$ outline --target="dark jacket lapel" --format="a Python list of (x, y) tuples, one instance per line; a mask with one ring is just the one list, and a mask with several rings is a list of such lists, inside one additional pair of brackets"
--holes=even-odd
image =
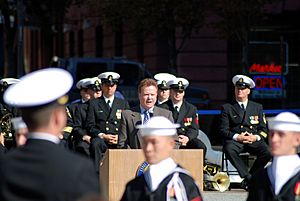
[(99, 100), (99, 105), (102, 110), (108, 115), (109, 114), (109, 110), (108, 105), (107, 107), (104, 97), (103, 99), (103, 95)]
[(236, 112), (242, 119), (244, 114), (244, 113), (242, 109), (238, 103), (238, 102), (235, 101), (235, 103), (233, 103), (233, 108), (234, 112)]
[(138, 139), (137, 142), (138, 143), (137, 147), (140, 147), (142, 139), (142, 137), (139, 129), (136, 128), (137, 125), (141, 125), (142, 123), (141, 117), (141, 113), (140, 106), (137, 106), (131, 109), (132, 111), (132, 125), (133, 127), (136, 131), (136, 135)]
[(119, 108), (123, 108), (119, 105), (121, 105), (121, 103), (119, 99), (115, 98), (114, 98), (111, 108), (110, 114), (109, 117), (111, 117), (111, 116), (116, 114), (117, 111), (115, 111)]
[(183, 102), (180, 108), (178, 118), (176, 123), (181, 122), (182, 122), (186, 114), (187, 110), (186, 103), (184, 99)]

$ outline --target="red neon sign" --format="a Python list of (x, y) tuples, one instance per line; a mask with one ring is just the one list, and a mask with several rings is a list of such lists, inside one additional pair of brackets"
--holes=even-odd
[(281, 74), (282, 72), (282, 67), (281, 65), (271, 64), (258, 64), (254, 63), (254, 65), (253, 63), (249, 69), (249, 72), (252, 73), (276, 73)]
[(254, 79), (256, 86), (254, 87), (258, 90), (281, 90), (284, 86), (284, 79), (283, 79), (279, 76), (255, 76)]

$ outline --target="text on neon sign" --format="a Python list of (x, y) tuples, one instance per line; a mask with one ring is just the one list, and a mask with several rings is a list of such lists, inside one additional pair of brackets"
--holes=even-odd
[(258, 64), (254, 63), (254, 65), (253, 63), (249, 69), (249, 72), (252, 73), (282, 73), (282, 67), (281, 65), (271, 64)]

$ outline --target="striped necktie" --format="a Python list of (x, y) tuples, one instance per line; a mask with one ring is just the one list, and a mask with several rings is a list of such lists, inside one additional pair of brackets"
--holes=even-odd
[(149, 120), (150, 118), (149, 113), (146, 109), (143, 113), (144, 115), (143, 124), (146, 124)]

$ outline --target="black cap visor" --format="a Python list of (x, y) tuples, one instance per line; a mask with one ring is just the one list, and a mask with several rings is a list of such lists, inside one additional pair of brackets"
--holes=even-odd
[(118, 83), (118, 80), (113, 80), (105, 79), (101, 79), (101, 83), (104, 84), (111, 86), (112, 86)]
[(235, 86), (239, 89), (244, 89), (249, 88), (250, 90), (250, 85), (244, 82), (236, 82)]

